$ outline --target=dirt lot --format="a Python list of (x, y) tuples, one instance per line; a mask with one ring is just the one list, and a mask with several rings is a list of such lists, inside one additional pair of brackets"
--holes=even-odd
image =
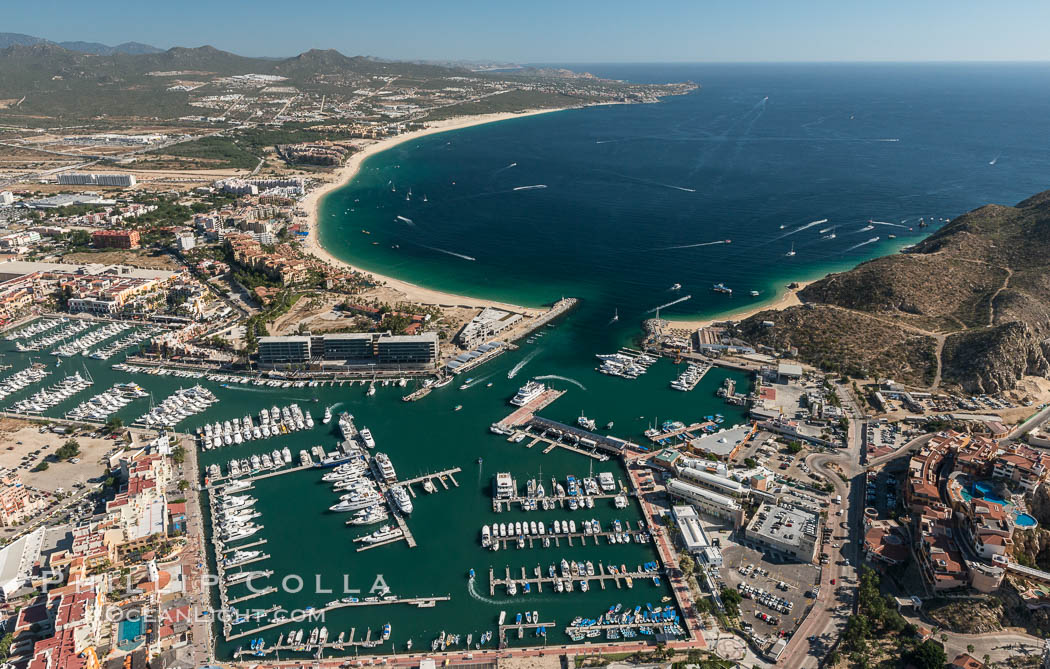
[(177, 271), (180, 267), (168, 254), (153, 255), (149, 252), (137, 250), (112, 250), (108, 251), (71, 253), (62, 256), (62, 262), (73, 263), (125, 264), (145, 269), (152, 269)]
[(76, 483), (84, 483), (105, 473), (107, 468), (101, 461), (104, 455), (114, 447), (115, 442), (109, 439), (93, 438), (78, 434), (75, 438), (82, 450), (77, 464), (56, 461), (50, 457), (48, 470), (37, 472), (31, 471), (41, 460), (50, 456), (71, 437), (48, 432), (41, 433), (39, 427), (6, 418), (0, 425), (3, 434), (0, 440), (0, 467), (10, 468), (18, 473), (26, 485), (33, 489), (50, 492), (63, 489), (67, 492), (74, 490)]

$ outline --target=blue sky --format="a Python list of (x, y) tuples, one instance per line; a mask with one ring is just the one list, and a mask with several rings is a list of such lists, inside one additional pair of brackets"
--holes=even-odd
[(428, 0), (422, 1), (290, 0), (152, 0), (100, 2), (62, 0), (14, 1), (5, 3), (0, 31), (26, 33), (58, 41), (81, 39), (111, 44), (139, 40), (159, 47), (211, 45), (245, 55), (287, 56), (312, 48), (334, 48), (346, 54), (402, 59), (492, 60), (522, 62), (624, 62), (1049, 60), (1050, 49), (1044, 33), (1050, 25), (1050, 2), (1023, 0), (1000, 3), (970, 0), (884, 0), (866, 3), (838, 0), (720, 0), (578, 1)]

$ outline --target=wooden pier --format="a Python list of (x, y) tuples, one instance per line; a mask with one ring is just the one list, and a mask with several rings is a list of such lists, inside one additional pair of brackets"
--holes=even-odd
[(247, 550), (254, 547), (262, 545), (267, 543), (267, 539), (263, 538), (246, 544), (224, 548), (218, 551), (220, 555), (224, 555), (227, 553), (234, 552), (240, 550)]

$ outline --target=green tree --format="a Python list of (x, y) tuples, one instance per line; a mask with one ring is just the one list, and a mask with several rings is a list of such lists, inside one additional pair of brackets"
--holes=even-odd
[(723, 588), (719, 594), (728, 616), (735, 617), (739, 617), (739, 605), (742, 600), (740, 593), (735, 590), (727, 588)]
[(749, 468), (754, 468), (758, 466), (758, 462), (753, 458), (749, 457), (745, 459), (745, 466)]
[(172, 456), (173, 461), (177, 464), (182, 464), (185, 462), (186, 454), (186, 449), (182, 445), (178, 445), (173, 449)]
[(975, 646), (972, 644), (968, 644), (966, 648), (967, 652), (967, 653), (972, 655), (975, 651)]
[(801, 442), (797, 441), (792, 441), (787, 444), (787, 449), (789, 453), (793, 454), (797, 454), (803, 450), (803, 446)]
[(122, 419), (115, 415), (109, 417), (105, 423), (104, 427), (106, 431), (111, 433), (119, 431), (123, 428), (123, 423)]
[(184, 492), (189, 489), (190, 485), (189, 482), (183, 479), (178, 482), (177, 488), (180, 492)]
[(1, 637), (0, 638), (0, 659), (5, 660), (10, 656), (10, 648), (13, 642), (14, 635), (10, 632)]
[(45, 460), (40, 461), (35, 467), (33, 467), (32, 471), (39, 472), (46, 471), (49, 467), (49, 463)]
[(927, 640), (915, 648), (910, 654), (909, 661), (918, 669), (943, 669), (947, 662), (947, 656), (942, 646), (931, 640)]
[(75, 439), (70, 439), (55, 452), (55, 457), (61, 460), (68, 460), (80, 455), (80, 448), (78, 443)]
[(682, 556), (679, 562), (679, 567), (680, 569), (686, 577), (692, 575), (695, 569), (695, 561), (687, 554)]

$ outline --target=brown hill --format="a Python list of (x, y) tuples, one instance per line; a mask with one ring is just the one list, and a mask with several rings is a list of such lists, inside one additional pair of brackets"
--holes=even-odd
[[(1050, 367), (1050, 193), (1045, 191), (1014, 206), (988, 205), (962, 215), (904, 253), (875, 259), (846, 272), (829, 275), (798, 293), (805, 305), (780, 312), (764, 312), (738, 324), (740, 337), (779, 348), (797, 347), (801, 358), (832, 369), (893, 378), (917, 386), (955, 385), (969, 392), (996, 392), (1012, 388), (1022, 375), (1046, 375)], [(763, 326), (762, 321), (773, 321), (774, 327)]]

